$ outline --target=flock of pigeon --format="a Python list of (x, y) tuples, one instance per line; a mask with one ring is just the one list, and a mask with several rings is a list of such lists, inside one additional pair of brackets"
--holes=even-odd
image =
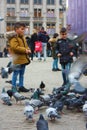
[[(26, 120), (28, 120), (34, 122), (34, 114), (37, 113), (40, 107), (46, 106), (46, 110), (45, 111), (48, 118), (49, 119), (52, 121), (54, 121), (61, 118), (61, 114), (63, 113), (64, 106), (65, 108), (70, 110), (75, 109), (78, 111), (83, 111), (86, 119), (87, 119), (87, 88), (85, 88), (81, 85), (79, 81), (80, 77), (84, 74), (86, 77), (87, 65), (87, 60), (86, 56), (78, 58), (73, 64), (69, 72), (68, 73), (66, 69), (65, 72), (65, 73), (68, 77), (68, 81), (66, 85), (60, 87), (54, 88), (53, 87), (52, 93), (48, 94), (45, 94), (44, 92), (45, 84), (42, 80), (39, 87), (40, 88), (34, 89), (30, 88), (31, 93), (32, 91), (32, 96), (28, 97), (26, 97), (22, 95), (14, 88), (14, 90), (9, 90), (5, 91), (5, 88), (2, 89), (1, 98), (2, 102), (7, 105), (10, 106), (12, 105), (11, 98), (14, 97), (16, 101), (16, 103), (20, 102), (25, 99), (24, 114), (26, 116)], [(47, 122), (42, 114), (40, 114), (39, 119), (36, 124), (37, 128), (37, 130), (47, 130), (49, 129), (48, 124), (48, 122)], [(14, 69), (18, 69), (19, 65), (18, 66), (14, 66), (12, 65), (1, 69), (1, 77), (3, 78), (7, 78), (10, 73), (14, 71)], [(86, 125), (87, 127), (87, 124)]]

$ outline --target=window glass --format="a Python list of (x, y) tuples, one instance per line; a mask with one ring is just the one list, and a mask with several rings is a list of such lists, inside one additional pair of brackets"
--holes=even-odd
[(29, 0), (20, 0), (20, 3), (23, 4), (28, 4), (29, 2)]
[(34, 0), (34, 4), (42, 4), (42, 0)]
[(47, 0), (47, 4), (50, 5), (54, 5), (55, 3), (55, 1), (53, 0)]
[(7, 4), (14, 4), (15, 2), (15, 0), (7, 0)]

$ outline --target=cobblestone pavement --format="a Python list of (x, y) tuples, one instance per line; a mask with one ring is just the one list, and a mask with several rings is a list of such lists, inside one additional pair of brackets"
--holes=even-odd
[[(25, 86), (26, 88), (30, 88), (30, 87), (34, 88), (38, 88), (41, 81), (43, 81), (46, 85), (46, 89), (45, 93), (51, 93), (53, 87), (60, 87), (62, 83), (61, 72), (52, 72), (51, 68), (52, 62), (52, 58), (47, 58), (47, 60), (46, 62), (42, 61), (39, 61), (35, 58), (33, 62), (31, 62), (31, 64), (26, 67), (25, 78), (25, 82), (24, 80)], [(45, 108), (42, 108), (40, 109), (38, 114), (34, 114), (35, 123), (31, 123), (25, 120), (25, 117), (23, 113), (24, 107), (24, 102), (23, 100), (22, 104), (16, 104), (14, 98), (12, 98), (12, 102), (13, 104), (14, 105), (10, 106), (3, 105), (1, 101), (0, 102), (0, 130), (36, 130), (36, 122), (38, 119), (40, 113), (43, 113), (46, 119), (47, 119), (45, 112)], [(82, 113), (78, 113), (75, 111), (70, 111), (65, 109), (67, 108), (64, 108), (64, 114), (63, 114), (61, 119), (57, 120), (54, 122), (52, 122), (48, 120), (49, 126), (49, 130), (85, 130), (85, 124), (86, 122), (84, 118), (84, 114)], [(11, 79), (11, 75), (9, 75), (8, 79), (2, 79), (0, 76), (0, 94), (3, 87), (5, 87), (7, 91), (12, 86), (4, 82), (7, 80), (9, 80)], [(9, 60), (9, 58), (0, 58), (0, 68), (6, 66)], [(80, 81), (86, 88), (87, 85), (87, 77), (83, 76), (82, 77)], [(20, 93), (26, 96), (30, 96), (31, 94), (31, 92), (27, 93)]]

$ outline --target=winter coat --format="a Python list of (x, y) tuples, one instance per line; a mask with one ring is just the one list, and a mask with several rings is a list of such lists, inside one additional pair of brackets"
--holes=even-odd
[(16, 33), (13, 37), (12, 35), (10, 36), (9, 34), (8, 39), (9, 45), (13, 60), (13, 64), (22, 64), (20, 65), (25, 64), (29, 64), (30, 62), (29, 56), (30, 55), (26, 54), (26, 49), (30, 49), (29, 48), (24, 37), (20, 36), (17, 36)]
[(35, 49), (35, 41), (39, 40), (38, 39), (37, 33), (35, 33), (31, 35), (31, 40), (30, 41), (31, 45), (30, 43), (31, 49), (32, 50), (34, 51)]
[(38, 35), (39, 41), (44, 42), (42, 43), (47, 43), (49, 39), (49, 37), (46, 32), (46, 31), (42, 32), (39, 32)]
[(59, 39), (56, 44), (56, 51), (57, 55), (59, 52), (61, 54), (60, 59), (60, 64), (64, 64), (62, 63), (66, 64), (70, 62), (70, 64), (73, 60), (72, 56), (70, 56), (70, 52), (73, 52), (73, 48), (70, 43), (70, 41), (67, 37), (67, 39)]
[(58, 58), (56, 52), (56, 45), (57, 39), (55, 38), (50, 38), (49, 40), (51, 47), (52, 51), (52, 55), (53, 59)]

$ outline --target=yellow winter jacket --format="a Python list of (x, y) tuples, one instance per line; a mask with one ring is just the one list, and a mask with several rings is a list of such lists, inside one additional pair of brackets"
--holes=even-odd
[(13, 60), (13, 64), (22, 64), (20, 65), (25, 64), (29, 64), (30, 62), (29, 56), (30, 55), (26, 54), (26, 49), (30, 49), (29, 48), (24, 37), (23, 36), (19, 36), (15, 35), (15, 36), (12, 37), (12, 35), (9, 39), (9, 45)]

